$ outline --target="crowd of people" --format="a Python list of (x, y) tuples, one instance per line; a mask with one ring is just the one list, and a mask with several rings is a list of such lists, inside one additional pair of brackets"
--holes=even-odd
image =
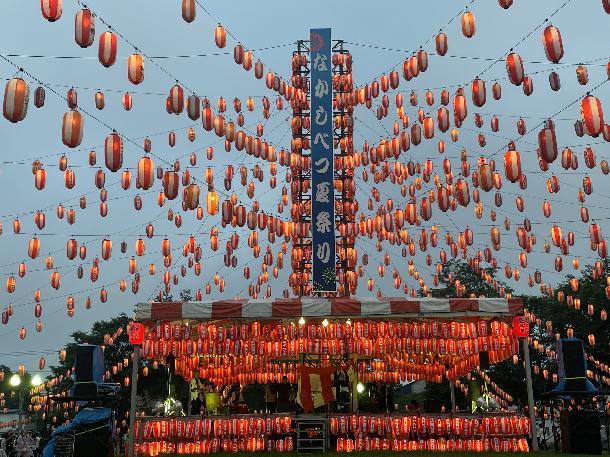
[[(212, 384), (201, 380), (196, 376), (191, 382), (190, 390), (191, 414), (196, 415), (209, 411), (225, 412), (233, 414), (246, 413), (256, 413), (294, 412), (296, 408), (296, 396), (297, 388), (295, 384), (289, 383), (287, 377), (284, 377), (281, 383), (258, 383), (243, 385), (237, 383), (224, 386), (218, 388)], [(206, 404), (210, 401), (214, 404)]]
[(0, 457), (35, 457), (41, 454), (42, 449), (40, 447), (40, 437), (28, 432), (20, 432), (13, 430), (0, 437)]

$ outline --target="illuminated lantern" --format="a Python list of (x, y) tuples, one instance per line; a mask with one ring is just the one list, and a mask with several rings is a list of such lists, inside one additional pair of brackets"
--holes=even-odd
[(145, 244), (142, 238), (140, 238), (136, 241), (135, 246), (135, 251), (138, 256), (142, 256), (144, 253), (145, 248)]
[(474, 105), (478, 107), (482, 107), (486, 101), (486, 93), (485, 82), (477, 77), (472, 83), (472, 100)]
[(65, 185), (67, 189), (72, 189), (75, 185), (75, 174), (73, 170), (69, 169), (67, 169), (64, 173), (64, 177)]
[(522, 84), (524, 77), (524, 70), (522, 61), (520, 55), (516, 53), (509, 53), (506, 58), (506, 67), (509, 79), (511, 83), (518, 86)]
[(436, 43), (436, 51), (438, 55), (443, 56), (447, 53), (448, 49), (448, 41), (447, 36), (445, 33), (441, 32), (436, 35), (435, 41)]
[(198, 120), (200, 116), (200, 109), (201, 109), (200, 105), (201, 103), (199, 97), (195, 95), (190, 95), (187, 100), (187, 114), (190, 119), (194, 121)]
[(64, 113), (62, 124), (62, 140), (63, 144), (70, 148), (76, 148), (81, 144), (83, 131), (84, 121), (80, 112), (73, 110)]
[(111, 66), (116, 62), (117, 52), (117, 38), (114, 32), (110, 31), (106, 31), (101, 34), (99, 38), (98, 55), (99, 62), (105, 67), (107, 68)]
[(550, 163), (554, 162), (558, 156), (558, 152), (556, 138), (554, 129), (544, 128), (539, 132), (538, 139), (540, 156), (545, 162)]
[(44, 188), (46, 184), (46, 170), (45, 170), (41, 168), (35, 171), (35, 185), (36, 189), (40, 190), (44, 189)]
[(40, 247), (40, 240), (35, 237), (29, 241), (28, 248), (28, 256), (33, 259), (34, 259), (39, 255)]
[(196, 15), (196, 7), (195, 0), (182, 0), (182, 19), (188, 23), (194, 22)]
[(20, 331), (19, 329), (19, 336), (21, 340), (24, 340), (26, 337), (26, 329), (24, 327), (21, 327)]
[(547, 218), (550, 217), (551, 213), (551, 203), (545, 200), (545, 201), (542, 206), (544, 216)]
[(590, 239), (592, 243), (597, 244), (601, 242), (603, 237), (602, 238), (602, 234), (601, 229), (597, 223), (594, 223), (590, 225), (589, 229)]
[(29, 88), (26, 82), (20, 78), (13, 78), (8, 81), (5, 87), (3, 103), (3, 114), (6, 119), (13, 123), (16, 123), (23, 120), (26, 116), (29, 102)]
[(96, 93), (94, 98), (96, 107), (99, 111), (100, 110), (104, 109), (105, 105), (105, 98), (103, 93), (99, 91)]
[(68, 89), (68, 93), (66, 95), (66, 100), (68, 103), (68, 108), (73, 109), (75, 109), (78, 105), (78, 95), (74, 89)]
[(254, 66), (254, 73), (256, 78), (258, 79), (262, 79), (264, 70), (264, 67), (261, 61), (259, 60), (257, 60)]
[(102, 246), (101, 253), (102, 259), (106, 260), (110, 259), (112, 250), (112, 241), (108, 239), (104, 239), (102, 242)]
[(429, 198), (422, 198), (420, 206), (420, 214), (423, 220), (427, 221), (431, 219), (432, 213), (432, 204)]
[(77, 12), (75, 19), (75, 42), (82, 48), (87, 48), (93, 44), (95, 36), (95, 18), (89, 9), (85, 8)]
[[(428, 55), (426, 51), (422, 49), (420, 49), (417, 53), (417, 62), (419, 71), (424, 72), (427, 70), (428, 66)], [(396, 87), (391, 87), (396, 90), (397, 84)], [(395, 72), (390, 73), (395, 75)]]
[(72, 259), (76, 258), (78, 245), (75, 239), (69, 239), (67, 242), (66, 250), (67, 256), (69, 260), (74, 260)]
[(591, 195), (592, 191), (592, 183), (590, 177), (586, 176), (583, 179), (583, 190), (586, 195)]
[(489, 164), (481, 164), (479, 167), (479, 183), (482, 189), (487, 192), (491, 190), (494, 186), (493, 179), (493, 172)]
[(40, 211), (37, 211), (34, 218), (36, 226), (37, 226), (39, 230), (42, 230), (45, 226), (45, 220), (46, 218), (44, 213)]
[(15, 277), (11, 275), (7, 278), (6, 289), (9, 294), (14, 292), (16, 287), (16, 281)]
[(226, 45), (226, 32), (223, 26), (219, 24), (216, 28), (215, 31), (214, 36), (216, 45), (220, 48), (224, 48)]
[(200, 187), (196, 184), (192, 183), (186, 187), (185, 191), (184, 200), (188, 209), (195, 210), (199, 205)]
[(542, 39), (544, 47), (545, 52), (548, 60), (554, 63), (559, 63), (559, 62), (563, 56), (564, 52), (561, 34), (558, 28), (551, 25), (546, 27), (543, 32)]
[(513, 0), (498, 0), (499, 4), (503, 9), (507, 9), (511, 7), (513, 3)]
[(557, 73), (553, 71), (549, 75), (549, 82), (550, 86), (553, 91), (557, 91), (561, 88), (560, 77)]
[(177, 195), (179, 190), (180, 180), (178, 173), (171, 171), (166, 171), (163, 176), (162, 181), (164, 195), (170, 200), (175, 199)]
[(44, 18), (50, 22), (54, 22), (61, 18), (62, 12), (62, 0), (41, 0), (41, 11)]
[(137, 85), (144, 81), (144, 63), (142, 55), (136, 53), (129, 56), (128, 59), (128, 79), (132, 84)]
[(449, 116), (449, 112), (446, 107), (442, 107), (438, 109), (437, 116), (437, 123), (438, 127), (441, 132), (445, 132), (449, 129), (450, 125)]
[(131, 109), (133, 105), (133, 99), (130, 93), (129, 92), (125, 92), (122, 99), (123, 101), (123, 106), (126, 111), (132, 110)]
[(105, 164), (108, 169), (112, 172), (116, 172), (122, 167), (123, 161), (123, 145), (122, 138), (116, 133), (112, 133), (106, 137), (104, 145), (105, 159)]
[(213, 112), (211, 108), (207, 107), (203, 109), (203, 110), (201, 118), (202, 118), (202, 124), (203, 128), (207, 131), (211, 131), (214, 127), (214, 121), (215, 117)]
[(475, 18), (473, 13), (467, 10), (462, 16), (461, 20), (462, 28), (463, 35), (468, 38), (474, 37), (476, 31), (475, 22)]
[(151, 188), (154, 182), (154, 164), (151, 158), (145, 156), (138, 161), (137, 170), (137, 182), (138, 186), (144, 190), (147, 190)]
[(225, 135), (225, 127), (224, 116), (220, 115), (215, 116), (215, 117), (213, 122), (214, 130), (217, 136), (221, 137)]
[(578, 83), (582, 85), (586, 85), (588, 82), (588, 74), (587, 69), (583, 65), (579, 65), (576, 69)]
[(55, 271), (54, 271), (51, 276), (51, 280), (50, 281), (51, 285), (54, 289), (58, 290), (60, 286), (60, 276), (59, 272)]
[(467, 114), (467, 109), (466, 98), (462, 95), (456, 95), (454, 98), (454, 113), (457, 119), (462, 121), (466, 118)]
[(213, 190), (208, 192), (206, 199), (206, 209), (209, 215), (214, 215), (218, 213), (218, 205), (219, 207), (218, 198), (218, 194), (214, 191)]
[(509, 181), (513, 183), (519, 180), (521, 173), (521, 166), (520, 153), (517, 151), (510, 151), (510, 150), (505, 153), (504, 157), (505, 173), (506, 177)]
[(550, 232), (552, 241), (555, 246), (559, 247), (561, 244), (562, 237), (562, 233), (561, 228), (555, 225), (551, 228)]
[(176, 84), (170, 90), (169, 97), (171, 112), (177, 115), (183, 112), (184, 106), (184, 91), (180, 85)]
[(530, 96), (533, 92), (533, 79), (529, 76), (525, 76), (524, 80), (523, 81), (523, 91), (526, 96)]
[(424, 136), (426, 139), (430, 139), (434, 137), (434, 120), (430, 117), (426, 117), (424, 120), (423, 125), (424, 129)]
[(581, 117), (585, 131), (588, 135), (596, 137), (601, 133), (604, 127), (604, 121), (603, 112), (600, 100), (598, 98), (588, 94), (581, 102)]
[(131, 173), (129, 170), (125, 170), (122, 174), (121, 179), (121, 186), (124, 190), (128, 190), (130, 188), (131, 180)]
[(563, 268), (563, 264), (562, 257), (558, 255), (555, 259), (555, 269), (557, 272), (561, 272)]
[(45, 98), (45, 90), (42, 86), (38, 86), (40, 87), (37, 87), (34, 93), (34, 104), (36, 108), (40, 108), (44, 106)]
[(584, 153), (585, 163), (587, 167), (591, 169), (595, 167), (596, 162), (596, 158), (595, 153), (591, 147), (590, 146), (585, 149)]

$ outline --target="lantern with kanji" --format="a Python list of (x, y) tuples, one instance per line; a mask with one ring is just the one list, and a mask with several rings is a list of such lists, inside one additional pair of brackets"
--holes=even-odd
[(135, 345), (139, 345), (143, 343), (145, 329), (143, 324), (139, 322), (132, 322), (129, 327), (129, 340), (130, 344)]

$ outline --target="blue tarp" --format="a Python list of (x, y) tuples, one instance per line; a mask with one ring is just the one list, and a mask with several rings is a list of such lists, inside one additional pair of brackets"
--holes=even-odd
[(111, 416), (111, 408), (86, 408), (77, 413), (71, 423), (57, 428), (53, 433), (50, 440), (45, 447), (42, 454), (43, 457), (53, 457), (55, 449), (55, 440), (56, 436), (66, 433), (80, 425), (92, 424), (97, 422), (106, 421), (110, 422)]

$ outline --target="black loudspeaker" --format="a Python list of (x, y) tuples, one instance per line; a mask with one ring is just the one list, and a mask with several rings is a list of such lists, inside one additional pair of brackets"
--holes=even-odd
[(90, 345), (78, 345), (76, 349), (75, 366), (75, 379), (76, 383), (89, 382), (93, 382), (93, 354), (96, 346)]
[(479, 352), (479, 365), (481, 370), (484, 370), (489, 368), (489, 355), (488, 351), (483, 351)]
[(567, 453), (598, 455), (602, 455), (602, 445), (601, 441), (599, 416), (597, 412), (593, 411), (565, 411), (561, 411), (560, 423), (562, 446), (562, 452)]
[(562, 390), (568, 392), (587, 391), (586, 368), (586, 361), (584, 357), (584, 353), (583, 342), (578, 339), (562, 339), (557, 346), (557, 354), (559, 379), (564, 382)]
[(97, 387), (93, 381), (93, 362), (95, 346), (91, 345), (77, 345), (75, 360), (75, 384), (73, 394), (74, 397), (86, 398), (97, 397)]

